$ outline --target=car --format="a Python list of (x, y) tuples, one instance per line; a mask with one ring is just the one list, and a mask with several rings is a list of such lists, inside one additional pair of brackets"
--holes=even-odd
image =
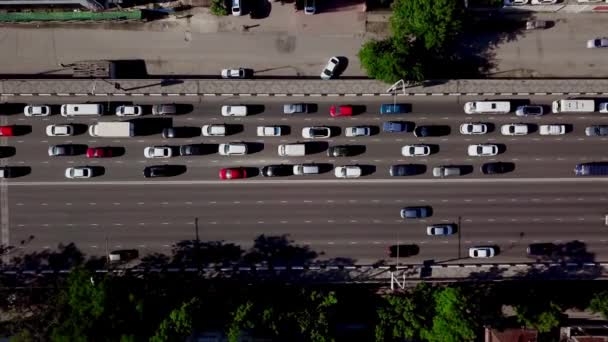
[(496, 254), (496, 249), (493, 247), (472, 247), (470, 248), (469, 249), (469, 257), (474, 258), (490, 258), (495, 256)]
[(531, 5), (547, 5), (556, 4), (558, 0), (531, 0)]
[(415, 126), (412, 122), (408, 122), (388, 121), (390, 122), (384, 122), (383, 127), (383, 131), (389, 133), (408, 132), (413, 130)]
[(360, 177), (362, 173), (362, 169), (359, 166), (355, 165), (347, 165), (345, 166), (337, 166), (334, 171), (335, 177), (340, 178), (356, 178)]
[(345, 145), (335, 145), (337, 146), (332, 146), (328, 148), (327, 152), (327, 156), (332, 157), (346, 157), (351, 156), (355, 154), (354, 148), (353, 146)]
[(115, 112), (117, 116), (123, 117), (128, 116), (138, 116), (142, 115), (143, 111), (141, 106), (131, 105), (122, 105), (117, 107)]
[(430, 207), (427, 207), (424, 206), (420, 207), (408, 207), (401, 209), (400, 214), (401, 218), (425, 218), (431, 216), (431, 211)]
[(123, 250), (115, 250), (108, 253), (108, 260), (111, 262), (125, 262), (138, 258), (139, 254), (138, 250), (136, 249), (127, 249)]
[(525, 106), (521, 106), (517, 107), (516, 112), (515, 110), (516, 116), (541, 116), (544, 114), (544, 110), (543, 106), (537, 105), (523, 105)]
[(233, 16), (241, 16), (242, 14), (242, 10), (240, 0), (232, 0), (232, 2), (231, 11)]
[(343, 105), (339, 106), (332, 105), (330, 108), (330, 116), (333, 117), (352, 116), (353, 114), (353, 110), (352, 106), (347, 105)]
[(498, 154), (498, 145), (492, 144), (475, 144), (473, 145), (469, 145), (467, 151), (468, 155), (471, 156), (494, 156)]
[(93, 175), (93, 169), (90, 167), (84, 166), (81, 166), (77, 167), (70, 167), (65, 170), (65, 177), (71, 179), (91, 178)]
[(526, 135), (529, 133), (529, 129), (527, 124), (517, 124), (512, 123), (512, 124), (501, 125), (501, 133), (502, 135), (513, 136)]
[(417, 175), (422, 173), (421, 166), (417, 165), (409, 164), (402, 164), (400, 165), (393, 165), (389, 168), (389, 172), (390, 176), (396, 177), (403, 176), (410, 176)]
[(456, 225), (454, 224), (435, 224), (433, 225), (428, 225), (426, 231), (428, 236), (438, 236), (453, 235), (456, 230)]
[(204, 144), (190, 144), (188, 145), (184, 145), (179, 147), (179, 152), (181, 156), (187, 156), (200, 155), (205, 154)]
[(243, 79), (247, 78), (247, 69), (243, 68), (236, 68), (234, 69), (222, 69), (221, 73), (221, 77), (225, 79)]
[(224, 156), (239, 155), (243, 155), (247, 154), (247, 145), (244, 143), (238, 143), (232, 142), (234, 143), (228, 143), (220, 144), (218, 148), (218, 152), (219, 154)]
[(210, 125), (203, 125), (201, 131), (202, 135), (205, 136), (225, 136), (227, 133), (227, 126), (224, 124), (212, 124)]
[(265, 177), (280, 177), (289, 176), (293, 174), (293, 167), (289, 165), (285, 165), (281, 164), (283, 165), (270, 165), (260, 168), (260, 174)]
[(339, 58), (334, 56), (330, 58), (320, 76), (322, 80), (327, 80), (332, 79), (335, 75), (335, 73), (340, 63), (340, 62)]
[(167, 127), (169, 128), (164, 128), (162, 131), (161, 136), (166, 139), (177, 138), (188, 138), (199, 134), (199, 133), (197, 129), (194, 133), (195, 128), (193, 127)]
[(70, 124), (59, 124), (57, 125), (48, 125), (46, 128), (46, 132), (47, 136), (70, 136), (74, 135), (74, 126)]
[(460, 133), (466, 135), (479, 135), (486, 134), (488, 131), (488, 125), (483, 123), (464, 123), (460, 125)]
[(513, 168), (512, 164), (510, 163), (498, 162), (492, 162), (488, 163), (485, 163), (480, 167), (480, 171), (484, 174), (501, 174), (506, 173), (512, 170)]
[(295, 164), (297, 165), (293, 165), (292, 172), (295, 175), (310, 175), (319, 174), (321, 171), (321, 167), (317, 164)]
[(98, 147), (94, 148), (87, 148), (86, 154), (87, 158), (106, 158), (111, 157), (113, 156), (113, 152), (112, 148), (108, 147)]
[(357, 126), (353, 127), (347, 127), (345, 130), (345, 136), (350, 137), (366, 136), (370, 136), (371, 134), (371, 127), (367, 126)]
[(586, 136), (608, 136), (608, 125), (594, 125), (585, 128), (585, 132)]
[(286, 114), (307, 113), (308, 111), (308, 104), (299, 103), (297, 104), (284, 104), (283, 107), (283, 113)]
[(392, 104), (382, 104), (380, 108), (380, 114), (384, 115), (399, 114), (404, 114), (409, 112), (411, 107), (411, 105), (407, 104), (403, 104), (396, 103)]
[(44, 116), (48, 116), (52, 113), (51, 112), (50, 106), (42, 105), (28, 105), (24, 107), (24, 115), (28, 117)]
[(257, 136), (264, 137), (274, 137), (281, 136), (282, 134), (282, 128), (279, 126), (258, 126), (257, 129)]
[(174, 104), (156, 104), (158, 105), (153, 105), (152, 110), (152, 114), (155, 115), (170, 115), (177, 114), (177, 106)]
[(329, 138), (331, 135), (331, 130), (329, 127), (323, 126), (318, 126), (316, 127), (304, 127), (302, 130), (302, 136), (305, 138), (309, 138), (313, 139), (318, 138)]
[(608, 102), (601, 102), (603, 103), (599, 103), (599, 112), (602, 113), (608, 113)]
[(18, 172), (16, 172), (16, 168), (15, 167), (7, 166), (0, 166), (0, 178), (13, 178), (18, 176)]
[(238, 168), (222, 168), (219, 172), (219, 178), (223, 180), (240, 179), (247, 178), (247, 173), (245, 168), (241, 167), (236, 167)]
[(438, 126), (417, 126), (414, 130), (414, 135), (417, 137), (429, 137), (438, 136), (444, 134), (441, 130), (443, 130)]
[(586, 46), (591, 49), (596, 48), (604, 48), (608, 47), (608, 38), (595, 38), (597, 39), (588, 40)]
[(548, 27), (549, 24), (548, 21), (544, 20), (530, 20), (526, 21), (526, 27), (525, 25), (526, 30), (544, 29)]
[(388, 253), (389, 257), (407, 257), (415, 255), (419, 253), (419, 248), (417, 245), (413, 244), (400, 244), (398, 245), (390, 245), (388, 248)]
[(59, 145), (49, 146), (48, 151), (49, 156), (72, 156), (77, 154), (77, 150), (76, 146), (69, 144), (62, 144), (64, 145)]
[(14, 126), (0, 126), (0, 136), (13, 136), (15, 135), (15, 131)]
[(526, 251), (528, 257), (551, 257), (555, 255), (558, 251), (558, 246), (552, 243), (533, 243), (528, 246)]
[(246, 116), (248, 113), (248, 107), (245, 105), (223, 105), (221, 108), (221, 115), (227, 117), (239, 117)]
[(443, 177), (456, 176), (460, 176), (462, 173), (460, 167), (452, 166), (441, 166), (437, 167), (434, 167), (432, 171), (434, 177)]
[(431, 149), (429, 145), (419, 144), (415, 144), (417, 145), (407, 145), (403, 146), (401, 150), (401, 154), (404, 156), (412, 157), (417, 156), (426, 156), (430, 155), (431, 151)]
[(550, 124), (548, 125), (540, 125), (539, 128), (539, 134), (542, 135), (562, 135), (566, 134), (566, 125), (560, 124)]
[(316, 13), (316, 5), (315, 0), (305, 0), (304, 13), (308, 15), (312, 15)]
[(528, 4), (529, 0), (505, 0), (504, 2), (505, 6), (515, 6), (524, 5)]
[(173, 156), (173, 148), (170, 146), (152, 146), (150, 147), (146, 147), (144, 150), (144, 156), (147, 158), (169, 158)]
[(174, 171), (172, 167), (169, 165), (157, 165), (153, 166), (148, 166), (144, 168), (143, 173), (144, 177), (147, 178), (165, 177), (169, 177), (174, 175)]

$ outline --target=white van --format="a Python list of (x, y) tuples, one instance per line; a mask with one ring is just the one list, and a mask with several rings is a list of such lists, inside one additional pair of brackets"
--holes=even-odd
[(99, 116), (103, 114), (103, 106), (100, 104), (63, 104), (60, 111), (62, 117), (85, 116)]
[(319, 166), (315, 164), (298, 164), (293, 166), (293, 174), (296, 175), (306, 175), (319, 174), (320, 172)]
[(595, 100), (588, 100), (563, 99), (552, 102), (552, 113), (591, 113), (595, 111)]
[(222, 106), (221, 111), (222, 116), (244, 116), (248, 115), (247, 106), (243, 105), (239, 105), (233, 106), (226, 105)]
[(282, 144), (278, 146), (278, 152), (279, 156), (305, 156), (306, 152), (305, 144)]
[(475, 101), (465, 103), (464, 110), (466, 114), (506, 114), (511, 111), (510, 102), (506, 101)]
[(542, 135), (562, 135), (566, 133), (566, 126), (562, 124), (551, 124), (549, 125), (540, 125), (539, 130), (539, 134)]

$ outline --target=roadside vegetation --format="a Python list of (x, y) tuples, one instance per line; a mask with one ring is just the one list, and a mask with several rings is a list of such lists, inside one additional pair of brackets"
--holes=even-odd
[[(436, 342), (474, 341), (482, 337), (484, 325), (498, 328), (526, 326), (540, 330), (542, 341), (556, 341), (558, 327), (566, 323), (565, 309), (589, 309), (605, 316), (608, 312), (608, 294), (605, 283), (600, 281), (553, 281), (549, 282), (521, 281), (493, 283), (476, 282), (446, 285), (420, 284), (397, 292), (385, 293), (386, 287), (356, 284), (350, 285), (321, 285), (309, 282), (281, 281), (261, 276), (257, 279), (201, 279), (197, 276), (180, 273), (160, 273), (143, 276), (109, 276), (78, 268), (64, 278), (43, 278), (18, 284), (4, 280), (0, 307), (3, 319), (0, 323), (0, 331), (12, 341), (181, 341), (190, 336), (204, 333), (208, 336), (226, 336), (230, 342), (246, 335), (280, 341), (401, 341), (406, 340)], [(512, 314), (505, 314), (505, 307), (509, 307)]]

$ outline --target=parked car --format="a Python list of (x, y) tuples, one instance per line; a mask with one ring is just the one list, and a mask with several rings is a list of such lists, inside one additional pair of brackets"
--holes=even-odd
[(281, 136), (282, 134), (282, 130), (280, 126), (258, 126), (257, 129), (257, 136), (264, 137), (274, 137)]
[(97, 147), (95, 148), (87, 148), (86, 154), (87, 158), (108, 158), (113, 156), (113, 152), (112, 148), (108, 147)]
[(460, 176), (462, 173), (460, 167), (450, 166), (440, 166), (438, 167), (434, 167), (432, 172), (434, 177), (443, 177), (456, 176)]
[(241, 1), (239, 0), (232, 0), (232, 2), (231, 11), (233, 16), (241, 16), (242, 14)]
[(172, 115), (177, 114), (177, 106), (174, 104), (156, 104), (158, 105), (153, 105), (152, 110), (152, 114), (155, 115)]
[(608, 113), (608, 102), (601, 102), (603, 103), (599, 103), (599, 112), (602, 113)]
[(0, 136), (13, 136), (15, 135), (15, 131), (14, 126), (0, 126)]
[[(179, 138), (187, 138), (192, 136), (193, 128), (191, 127), (167, 127), (169, 128), (164, 128), (162, 131), (161, 136), (166, 139)], [(197, 133), (198, 136), (198, 130), (196, 133)]]
[(533, 243), (528, 246), (526, 251), (528, 257), (551, 257), (558, 252), (558, 248), (555, 244), (551, 243)]
[(454, 224), (433, 224), (435, 225), (431, 225), (427, 226), (427, 230), (426, 231), (427, 235), (432, 236), (438, 236), (453, 235), (456, 230), (456, 225)]
[(241, 167), (236, 167), (238, 168), (222, 168), (219, 172), (219, 178), (223, 180), (240, 179), (247, 178), (247, 173), (245, 168)]
[(585, 132), (586, 136), (608, 136), (608, 125), (595, 125), (587, 127), (586, 126)]
[(414, 135), (417, 137), (428, 137), (439, 136), (443, 134), (445, 134), (445, 132), (443, 132), (443, 128), (440, 126), (435, 126), (430, 125), (426, 126), (417, 126), (414, 130)]
[(203, 136), (225, 136), (227, 133), (227, 126), (223, 124), (213, 124), (209, 125), (203, 125), (201, 130)]
[(401, 210), (400, 214), (401, 218), (408, 218), (412, 219), (421, 218), (425, 218), (431, 216), (431, 208), (429, 207), (423, 206), (420, 206), (416, 207), (408, 207), (401, 209)]
[(144, 177), (147, 178), (166, 177), (170, 177), (175, 175), (175, 171), (173, 167), (169, 165), (157, 165), (153, 166), (148, 166), (144, 168), (143, 173)]
[(467, 151), (468, 155), (471, 156), (494, 156), (498, 154), (498, 146), (494, 144), (476, 144), (474, 145), (469, 145)]
[(426, 156), (430, 155), (431, 151), (431, 149), (429, 145), (419, 144), (415, 144), (417, 145), (407, 145), (403, 146), (401, 150), (401, 154), (404, 156), (410, 157), (421, 156)]
[(547, 5), (556, 4), (558, 0), (531, 0), (531, 4), (534, 5)]
[(65, 170), (65, 177), (71, 179), (91, 178), (93, 175), (93, 169), (90, 167), (84, 166), (81, 166), (77, 167), (70, 167)]
[(324, 138), (329, 138), (331, 135), (331, 130), (329, 127), (323, 126), (319, 126), (315, 127), (304, 127), (302, 130), (302, 136), (305, 138), (315, 139), (316, 137), (317, 139)]
[(73, 125), (69, 124), (60, 124), (56, 125), (48, 125), (46, 128), (46, 132), (47, 136), (70, 136), (74, 135), (74, 129)]
[(355, 151), (353, 146), (345, 145), (337, 145), (335, 146), (330, 146), (327, 151), (327, 156), (332, 157), (346, 157), (351, 156), (355, 154)]
[(283, 113), (286, 114), (307, 113), (308, 111), (308, 104), (298, 103), (296, 104), (284, 104), (283, 107)]
[(608, 47), (608, 38), (596, 38), (587, 41), (587, 48), (593, 49), (594, 48), (604, 48)]
[(260, 174), (265, 177), (280, 177), (289, 176), (293, 174), (293, 167), (289, 165), (285, 165), (281, 164), (282, 165), (269, 165), (261, 168), (260, 170)]
[(243, 155), (247, 154), (248, 151), (247, 146), (245, 143), (223, 143), (225, 144), (220, 144), (218, 148), (218, 152), (219, 154), (224, 156), (239, 155)]
[(471, 247), (469, 250), (469, 256), (472, 258), (490, 258), (495, 256), (496, 254), (496, 249), (493, 247)]
[(529, 20), (527, 21), (526, 22), (526, 30), (544, 29), (548, 27), (548, 22), (544, 20)]
[(387, 122), (384, 122), (383, 127), (383, 131), (386, 132), (390, 133), (405, 132), (409, 132), (413, 130), (414, 130), (415, 125), (413, 123), (409, 122), (404, 122), (391, 121)]
[(115, 114), (120, 117), (133, 116), (139, 116), (143, 114), (143, 111), (141, 106), (131, 105), (121, 105), (116, 108)]
[(485, 134), (488, 132), (488, 128), (487, 124), (481, 123), (464, 123), (460, 125), (460, 132), (461, 134), (470, 135), (480, 135)]
[(544, 112), (543, 106), (537, 105), (523, 105), (525, 106), (521, 106), (517, 107), (516, 112), (515, 112), (517, 116), (541, 116), (545, 113)]
[(334, 56), (330, 58), (320, 76), (322, 80), (328, 80), (335, 77), (335, 73), (337, 69), (339, 66), (340, 62), (339, 58)]
[(240, 68), (236, 68), (232, 69), (222, 69), (221, 73), (221, 77), (225, 79), (244, 79), (249, 77), (251, 73), (250, 69)]
[(402, 104), (397, 103), (393, 104), (382, 104), (380, 108), (380, 114), (384, 115), (386, 114), (390, 115), (391, 114), (404, 114), (409, 112), (411, 107), (411, 105), (407, 104)]
[(188, 144), (190, 145), (185, 145), (181, 146), (179, 150), (181, 156), (187, 156), (200, 155), (205, 154), (204, 144)]
[(173, 148), (169, 146), (152, 146), (150, 147), (146, 147), (144, 150), (144, 156), (147, 158), (169, 158), (173, 156)]
[(504, 135), (511, 136), (526, 135), (529, 133), (529, 129), (527, 124), (507, 124), (501, 126), (501, 134)]
[(333, 117), (352, 116), (353, 114), (353, 110), (352, 106), (347, 105), (343, 105), (339, 106), (332, 105), (330, 108), (330, 116)]
[(350, 137), (366, 136), (370, 136), (371, 134), (371, 128), (368, 126), (357, 126), (353, 127), (347, 127), (345, 130), (345, 136)]
[(422, 173), (421, 167), (419, 165), (407, 164), (402, 164), (400, 165), (392, 165), (389, 170), (390, 177), (391, 176), (395, 177), (404, 176), (410, 176), (417, 175)]
[(49, 146), (48, 152), (49, 156), (72, 156), (77, 154), (77, 150), (76, 146), (69, 144), (62, 144), (64, 145), (59, 145)]
[(13, 178), (18, 176), (18, 172), (16, 172), (16, 168), (15, 167), (7, 166), (0, 166), (0, 178)]
[(566, 132), (566, 125), (560, 124), (550, 124), (548, 125), (540, 125), (539, 128), (539, 134), (542, 135), (564, 135)]
[(356, 178), (360, 177), (362, 173), (362, 169), (359, 166), (355, 165), (348, 165), (344, 166), (337, 166), (334, 171), (335, 175), (335, 177), (340, 178)]
[(44, 116), (48, 116), (52, 113), (51, 112), (50, 106), (42, 105), (28, 105), (24, 107), (24, 115), (28, 117)]
[(498, 162), (491, 162), (489, 163), (485, 163), (480, 167), (480, 171), (484, 174), (490, 175), (491, 174), (502, 174), (511, 171), (513, 167), (512, 167), (510, 163)]
[(413, 244), (401, 244), (397, 245), (390, 245), (388, 248), (388, 253), (389, 257), (407, 257), (411, 256), (416, 255), (419, 253), (419, 248), (417, 245)]
[(304, 13), (308, 15), (312, 15), (316, 13), (316, 5), (315, 0), (305, 0), (304, 9)]

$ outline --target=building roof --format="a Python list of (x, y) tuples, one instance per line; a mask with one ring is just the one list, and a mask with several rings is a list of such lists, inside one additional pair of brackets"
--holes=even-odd
[(490, 328), (485, 328), (485, 342), (537, 342), (538, 331), (531, 329), (520, 328), (514, 329), (506, 329), (502, 331)]

